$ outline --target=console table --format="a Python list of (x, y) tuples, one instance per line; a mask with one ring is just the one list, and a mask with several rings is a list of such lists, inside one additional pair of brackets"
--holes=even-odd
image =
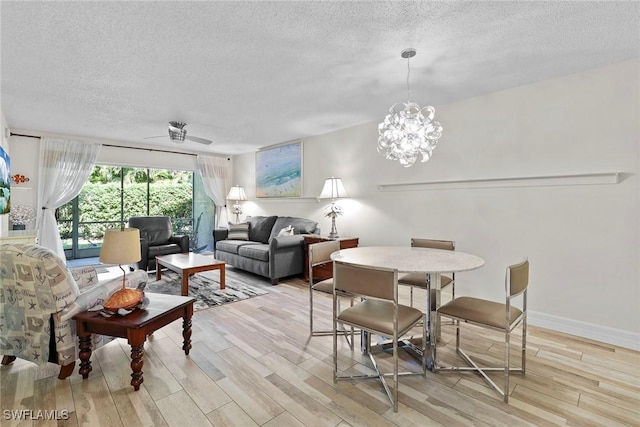
[[(355, 237), (347, 237), (329, 238), (328, 236), (314, 235), (304, 235), (303, 239), (304, 249), (304, 279), (308, 281), (308, 266), (309, 260), (308, 256), (309, 252), (309, 245), (325, 241), (336, 240), (340, 242), (340, 249), (354, 248), (359, 246), (359, 238)], [(331, 262), (323, 265), (315, 267), (313, 270), (315, 279), (324, 280), (333, 277), (333, 267)]]
[(36, 230), (12, 230), (8, 232), (8, 235), (0, 237), (0, 243), (23, 244), (36, 244)]

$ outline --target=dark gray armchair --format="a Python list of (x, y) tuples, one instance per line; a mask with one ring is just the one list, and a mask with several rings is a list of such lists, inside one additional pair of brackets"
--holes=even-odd
[(155, 270), (156, 266), (155, 256), (189, 252), (189, 237), (181, 235), (172, 235), (171, 219), (167, 216), (143, 216), (139, 217), (130, 217), (128, 223), (128, 227), (140, 229), (141, 259), (136, 265), (130, 267), (146, 270)]

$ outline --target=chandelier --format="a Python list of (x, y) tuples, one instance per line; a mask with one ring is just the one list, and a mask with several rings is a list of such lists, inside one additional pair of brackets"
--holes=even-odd
[(396, 103), (390, 109), (383, 122), (379, 124), (378, 152), (384, 155), (388, 160), (397, 160), (405, 167), (412, 166), (420, 154), (422, 163), (428, 161), (442, 134), (442, 127), (439, 122), (434, 120), (435, 109), (431, 106), (421, 107), (417, 104), (410, 101), (410, 95), (409, 78), (410, 74), (409, 59), (416, 55), (416, 49), (408, 48), (401, 52), (402, 58), (407, 58), (407, 85), (408, 99), (406, 103)]

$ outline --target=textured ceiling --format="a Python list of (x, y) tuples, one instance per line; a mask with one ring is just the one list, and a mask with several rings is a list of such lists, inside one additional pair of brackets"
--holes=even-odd
[[(399, 52), (411, 46), (419, 52), (411, 61), (411, 99), (422, 105), (439, 105), (474, 96), (640, 57), (640, 2), (472, 2), (384, 1), (362, 2), (173, 2), (0, 2), (1, 27), (1, 106), (10, 128), (118, 141), (123, 145), (148, 146), (192, 152), (239, 154), (277, 143), (315, 135), (383, 118), (391, 104), (406, 100), (407, 64)], [(165, 135), (168, 120), (186, 121), (188, 134), (215, 141), (209, 147), (188, 141), (180, 146), (164, 138), (145, 140), (148, 136)]]

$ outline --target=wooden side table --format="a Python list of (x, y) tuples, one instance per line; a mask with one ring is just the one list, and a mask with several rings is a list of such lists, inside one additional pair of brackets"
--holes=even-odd
[(137, 392), (143, 381), (143, 346), (147, 336), (181, 317), (183, 318), (183, 349), (188, 356), (191, 346), (192, 324), (191, 320), (195, 298), (189, 297), (147, 293), (150, 303), (145, 309), (138, 309), (125, 316), (114, 315), (108, 318), (104, 317), (98, 312), (87, 311), (72, 317), (76, 322), (80, 351), (79, 356), (81, 361), (79, 372), (85, 380), (92, 369), (90, 360), (91, 352), (91, 337), (92, 333), (128, 339), (131, 349), (132, 385)]
[[(359, 238), (355, 237), (347, 237), (329, 238), (328, 236), (312, 235), (303, 235), (304, 255), (304, 279), (309, 280), (308, 270), (309, 256), (309, 245), (320, 242), (334, 240), (338, 240), (340, 243), (340, 249), (354, 248), (358, 246), (359, 242)], [(333, 276), (332, 262), (327, 264), (315, 267), (313, 270), (314, 278), (318, 280), (324, 280)]]

